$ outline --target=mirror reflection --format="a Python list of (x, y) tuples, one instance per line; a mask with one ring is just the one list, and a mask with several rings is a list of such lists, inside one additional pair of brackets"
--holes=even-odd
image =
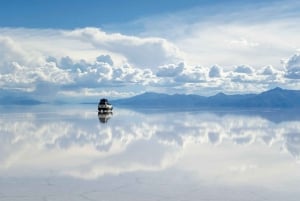
[[(77, 108), (54, 108), (50, 113), (48, 109), (42, 108), (31, 111), (2, 113), (0, 117), (0, 177), (27, 178), (70, 178), (88, 181), (96, 180), (102, 183), (108, 175), (112, 181), (120, 175), (128, 174), (134, 177), (154, 178), (159, 175), (157, 182), (163, 177), (171, 181), (172, 175), (184, 176), (193, 180), (185, 179), (186, 186), (203, 184), (210, 188), (210, 184), (213, 180), (219, 185), (246, 185), (267, 188), (271, 185), (275, 190), (282, 189), (286, 191), (298, 192), (293, 188), (300, 183), (300, 179), (294, 176), (300, 174), (299, 164), (300, 150), (300, 120), (292, 115), (286, 118), (274, 119), (281, 111), (252, 112), (246, 111), (189, 111), (183, 112), (161, 111), (136, 111), (118, 108), (114, 113), (98, 113), (98, 119), (95, 115), (94, 109), (90, 107), (81, 107)], [(174, 185), (184, 181), (178, 180)]]
[(109, 119), (113, 116), (113, 112), (98, 112), (98, 116), (99, 120), (100, 123), (104, 123), (104, 124), (108, 122)]

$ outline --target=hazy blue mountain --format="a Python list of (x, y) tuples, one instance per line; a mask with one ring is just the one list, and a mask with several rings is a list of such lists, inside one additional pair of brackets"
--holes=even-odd
[[(181, 107), (186, 108), (259, 108), (300, 108), (300, 90), (290, 90), (282, 89), (278, 87), (259, 94), (227, 95), (223, 93), (219, 93), (213, 96), (208, 97), (196, 95), (175, 94), (173, 95), (149, 92), (129, 98), (111, 101), (114, 105), (119, 106), (146, 108), (176, 108), (181, 109)], [(42, 104), (43, 102), (21, 94), (11, 94), (3, 93), (0, 89), (0, 105), (31, 105)]]
[(207, 97), (195, 95), (189, 95), (177, 94), (171, 95), (156, 93), (149, 93), (149, 92), (129, 98), (117, 100), (113, 101), (113, 104), (121, 106), (138, 107), (167, 107), (171, 108), (188, 107), (192, 108), (195, 107), (203, 107), (214, 108), (216, 107), (249, 108), (300, 108), (300, 90), (288, 90), (282, 89), (277, 87), (268, 91), (258, 94), (231, 95), (227, 95), (223, 93), (219, 93), (213, 96)]
[(117, 100), (113, 101), (114, 104), (121, 105), (145, 106), (153, 107), (167, 107), (172, 106), (170, 107), (187, 106), (197, 106), (198, 102), (204, 101), (206, 97), (203, 97), (195, 95), (187, 95), (177, 94), (171, 95), (156, 93), (148, 92), (143, 94), (136, 96), (130, 98)]
[(43, 102), (33, 99), (25, 97), (16, 97), (7, 96), (0, 98), (0, 104), (3, 105), (33, 105), (42, 104)]
[(29, 92), (23, 92), (16, 90), (10, 90), (0, 89), (0, 105), (35, 105), (42, 104), (46, 103), (33, 97), (31, 93)]

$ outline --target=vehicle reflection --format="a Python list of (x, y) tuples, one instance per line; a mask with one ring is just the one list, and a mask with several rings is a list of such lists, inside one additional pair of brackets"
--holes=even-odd
[(113, 116), (113, 112), (98, 112), (98, 116), (99, 120), (100, 123), (104, 123), (104, 124), (108, 122), (109, 119)]

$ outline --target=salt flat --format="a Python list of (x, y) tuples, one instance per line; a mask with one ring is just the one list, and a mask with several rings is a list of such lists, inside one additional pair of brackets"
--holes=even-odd
[[(196, 200), (280, 200), (288, 201), (299, 200), (300, 196), (298, 189), (300, 182), (299, 156), (300, 152), (300, 125), (299, 118), (291, 117), (282, 111), (183, 111), (179, 112), (165, 111), (134, 111), (116, 107), (112, 116), (99, 116), (93, 105), (79, 106), (49, 106), (43, 105), (23, 108), (1, 108), (0, 123), (0, 201), (39, 200), (53, 201), (78, 200)], [(273, 121), (273, 116), (280, 116), (280, 120)]]

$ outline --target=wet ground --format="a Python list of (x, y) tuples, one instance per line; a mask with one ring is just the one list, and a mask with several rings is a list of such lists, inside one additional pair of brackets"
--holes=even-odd
[(113, 114), (98, 114), (93, 106), (45, 106), (1, 108), (0, 123), (0, 201), (27, 201), (43, 200), (47, 201), (84, 200), (122, 201), (167, 200), (211, 200), (215, 201), (234, 200), (264, 201), (269, 200), (295, 201), (300, 199), (298, 187), (300, 183), (300, 121), (297, 114), (289, 115), (289, 112), (277, 110), (253, 111), (228, 110), (224, 111), (187, 111), (151, 110), (135, 111), (127, 109), (115, 108)]

